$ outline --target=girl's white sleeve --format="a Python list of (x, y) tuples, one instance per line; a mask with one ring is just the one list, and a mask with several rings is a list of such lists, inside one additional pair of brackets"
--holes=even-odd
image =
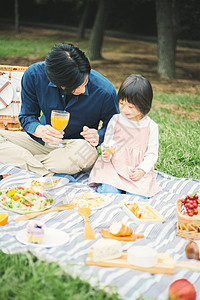
[(114, 115), (110, 120), (107, 126), (107, 127), (104, 138), (104, 143), (107, 144), (111, 142), (112, 141), (114, 141), (114, 130), (116, 123), (117, 119), (117, 115)]
[[(106, 133), (105, 131), (104, 141), (102, 141), (106, 144), (108, 144), (112, 142), (113, 140), (114, 142), (114, 129), (116, 122), (117, 119), (115, 114), (110, 120), (107, 126)], [(105, 162), (109, 162), (111, 160), (112, 156), (111, 154), (109, 160), (105, 160), (101, 154), (101, 156), (103, 161)]]
[(137, 166), (137, 169), (141, 169), (145, 171), (145, 175), (144, 176), (152, 169), (157, 161), (158, 157), (159, 139), (158, 125), (153, 121), (151, 119), (150, 127), (149, 142), (148, 140), (147, 150), (144, 156), (144, 160)]

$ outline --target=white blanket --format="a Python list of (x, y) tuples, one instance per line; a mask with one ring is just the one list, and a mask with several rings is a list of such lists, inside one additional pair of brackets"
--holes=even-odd
[[(193, 272), (185, 270), (175, 271), (175, 275), (166, 275), (158, 274), (154, 275), (144, 272), (136, 271), (126, 268), (104, 268), (93, 266), (85, 266), (85, 262), (90, 248), (92, 247), (94, 242), (101, 238), (100, 229), (107, 228), (115, 221), (121, 221), (130, 226), (134, 232), (140, 232), (144, 233), (145, 238), (139, 239), (135, 242), (122, 242), (123, 249), (126, 250), (133, 245), (148, 245), (154, 248), (160, 253), (164, 253), (171, 254), (174, 260), (181, 260), (190, 261), (186, 258), (185, 251), (185, 247), (189, 241), (176, 235), (176, 225), (177, 221), (176, 210), (176, 200), (180, 197), (194, 192), (200, 189), (200, 181), (192, 179), (176, 178), (156, 171), (156, 177), (162, 188), (161, 192), (149, 200), (149, 203), (165, 217), (166, 222), (162, 224), (143, 224), (139, 225), (135, 224), (133, 220), (129, 218), (119, 205), (120, 201), (125, 198), (130, 200), (139, 199), (139, 197), (124, 195), (109, 195), (113, 200), (109, 205), (101, 209), (93, 210), (90, 216), (90, 223), (95, 231), (96, 240), (86, 240), (83, 235), (84, 225), (83, 219), (78, 213), (76, 209), (59, 212), (50, 213), (37, 217), (49, 227), (62, 230), (69, 234), (69, 241), (65, 244), (61, 246), (52, 248), (43, 248), (33, 245), (25, 245), (19, 242), (16, 238), (16, 233), (25, 228), (28, 221), (16, 222), (14, 220), (19, 214), (10, 211), (8, 222), (5, 226), (0, 226), (0, 249), (6, 253), (20, 253), (30, 251), (39, 258), (49, 261), (56, 261), (63, 268), (72, 275), (78, 276), (94, 285), (98, 284), (102, 288), (106, 287), (106, 290), (117, 291), (123, 299), (132, 300), (136, 299), (141, 294), (147, 299), (166, 300), (169, 286), (173, 281), (184, 277), (194, 284), (197, 291), (197, 299), (200, 299), (200, 272)], [(36, 174), (6, 165), (0, 164), (0, 174), (11, 173), (13, 174), (0, 182), (0, 188), (17, 184), (23, 184), (29, 179), (38, 177)], [(61, 204), (69, 191), (76, 187), (81, 189), (87, 186), (88, 173), (77, 175), (78, 183), (72, 183), (60, 188), (51, 191), (50, 194), (55, 200), (55, 205)], [(7, 211), (0, 207), (0, 213)]]

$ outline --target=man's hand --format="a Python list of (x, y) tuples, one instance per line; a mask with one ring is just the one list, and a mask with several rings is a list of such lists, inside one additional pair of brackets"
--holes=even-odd
[(98, 132), (97, 130), (92, 128), (87, 128), (89, 127), (85, 126), (84, 125), (83, 130), (80, 134), (83, 136), (85, 140), (89, 142), (91, 146), (96, 147), (98, 145), (99, 141), (99, 137)]
[(130, 169), (130, 173), (129, 178), (134, 181), (138, 181), (139, 180), (145, 175), (145, 171), (141, 169)]
[(38, 125), (36, 128), (35, 133), (34, 131), (33, 135), (40, 138), (45, 142), (47, 142), (51, 143), (55, 141), (57, 142), (61, 142), (63, 137), (64, 133), (63, 131), (59, 131), (55, 129), (50, 125)]

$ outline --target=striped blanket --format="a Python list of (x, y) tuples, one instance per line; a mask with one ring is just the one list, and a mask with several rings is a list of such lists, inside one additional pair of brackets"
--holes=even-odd
[[(173, 281), (182, 278), (186, 278), (195, 285), (197, 292), (197, 299), (200, 299), (200, 273), (183, 270), (175, 271), (175, 275), (151, 274), (126, 268), (106, 268), (94, 266), (86, 266), (85, 263), (89, 250), (98, 239), (102, 238), (100, 232), (100, 228), (108, 228), (114, 221), (122, 221), (131, 227), (134, 232), (140, 232), (144, 233), (145, 238), (139, 239), (135, 242), (122, 242), (123, 250), (126, 250), (133, 245), (147, 245), (156, 249), (158, 253), (164, 253), (172, 255), (174, 260), (183, 260), (188, 261), (185, 254), (185, 247), (188, 241), (176, 235), (176, 225), (177, 221), (175, 201), (181, 196), (189, 194), (200, 189), (200, 181), (192, 179), (177, 178), (164, 174), (160, 172), (156, 172), (156, 177), (162, 189), (160, 193), (150, 199), (149, 203), (165, 217), (166, 221), (162, 224), (143, 224), (139, 225), (135, 224), (121, 208), (119, 204), (123, 199), (138, 200), (139, 197), (128, 195), (119, 195), (109, 194), (113, 201), (107, 206), (97, 210), (93, 210), (90, 216), (90, 223), (95, 231), (95, 240), (86, 240), (83, 234), (84, 222), (82, 217), (78, 213), (76, 209), (45, 214), (37, 218), (46, 224), (46, 226), (62, 230), (69, 234), (69, 241), (62, 246), (49, 248), (40, 247), (33, 245), (25, 245), (19, 242), (16, 238), (17, 232), (27, 227), (27, 221), (15, 222), (14, 219), (19, 215), (13, 212), (9, 212), (9, 216), (8, 223), (0, 228), (0, 249), (6, 253), (20, 253), (30, 251), (39, 258), (49, 261), (55, 261), (65, 270), (73, 276), (78, 276), (82, 279), (107, 290), (108, 292), (117, 291), (120, 295), (122, 299), (133, 300), (142, 295), (147, 299), (166, 300), (169, 286)], [(10, 166), (0, 164), (0, 174), (10, 173), (14, 174), (0, 181), (0, 188), (13, 185), (23, 184), (31, 178), (38, 178), (36, 174)], [(55, 200), (55, 205), (61, 204), (67, 193), (71, 190), (75, 188), (82, 190), (87, 185), (88, 173), (77, 175), (77, 183), (71, 183), (65, 186), (51, 191), (50, 194)], [(0, 206), (0, 212), (6, 212)]]

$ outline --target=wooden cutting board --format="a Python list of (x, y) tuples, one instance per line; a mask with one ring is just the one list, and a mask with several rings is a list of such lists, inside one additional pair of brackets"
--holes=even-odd
[(103, 238), (114, 239), (121, 241), (136, 241), (137, 237), (137, 235), (135, 234), (129, 235), (131, 236), (126, 236), (120, 237), (112, 235), (109, 231), (109, 229), (101, 229), (100, 232)]
[(91, 248), (89, 252), (88, 256), (86, 260), (86, 265), (89, 266), (109, 267), (124, 268), (129, 268), (135, 270), (146, 272), (153, 274), (157, 274), (159, 273), (163, 274), (172, 275), (174, 274), (176, 269), (187, 269), (187, 270), (200, 272), (200, 264), (199, 262), (181, 261), (174, 261), (171, 256), (163, 253), (158, 254), (158, 264), (155, 266), (148, 268), (140, 267), (133, 265), (127, 263), (127, 251), (123, 251), (122, 255), (120, 258), (107, 260), (103, 261), (94, 262), (92, 259), (92, 253), (93, 249)]

